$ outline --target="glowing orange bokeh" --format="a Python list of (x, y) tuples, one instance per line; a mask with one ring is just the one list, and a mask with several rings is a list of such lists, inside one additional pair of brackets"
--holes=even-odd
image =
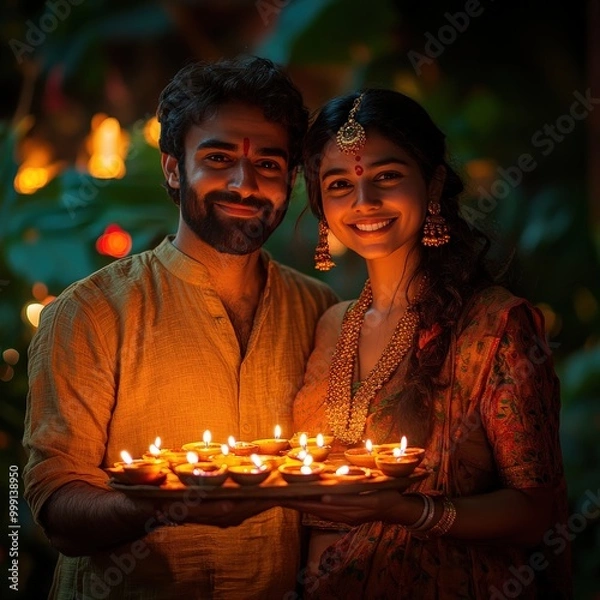
[(122, 258), (130, 253), (132, 246), (132, 239), (129, 233), (124, 230), (116, 224), (112, 224), (107, 226), (102, 235), (96, 240), (96, 249), (100, 254), (110, 256), (117, 258)]

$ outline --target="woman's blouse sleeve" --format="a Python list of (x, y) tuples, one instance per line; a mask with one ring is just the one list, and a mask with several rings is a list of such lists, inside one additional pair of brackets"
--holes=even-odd
[(552, 358), (545, 338), (542, 314), (527, 304), (522, 304), (511, 309), (497, 349), (480, 405), (481, 418), (491, 445), (498, 471), (502, 481), (508, 488), (554, 487), (563, 475), (562, 459), (559, 438), (559, 416), (560, 408), (559, 383), (554, 371)]

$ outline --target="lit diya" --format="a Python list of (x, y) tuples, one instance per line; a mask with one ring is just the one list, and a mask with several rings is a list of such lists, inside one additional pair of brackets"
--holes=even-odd
[(305, 483), (319, 480), (321, 474), (325, 468), (324, 464), (314, 462), (312, 457), (309, 453), (304, 459), (301, 465), (281, 465), (278, 470), (284, 480), (288, 483)]
[(400, 448), (394, 448), (392, 454), (376, 454), (375, 459), (377, 468), (381, 470), (383, 474), (393, 477), (408, 477), (415, 469), (422, 459), (415, 455), (402, 454)]
[(244, 456), (237, 456), (231, 452), (231, 447), (227, 444), (222, 444), (220, 447), (221, 451), (219, 454), (215, 454), (210, 456), (210, 460), (211, 460), (218, 464), (224, 464), (229, 467), (237, 465), (252, 464), (250, 457)]
[(300, 447), (292, 449), (288, 454), (289, 457), (296, 460), (303, 461), (307, 455), (311, 455), (315, 461), (322, 462), (326, 460), (331, 451), (331, 446), (324, 443), (324, 436), (319, 433), (316, 438), (316, 442), (314, 445), (308, 444), (308, 438), (302, 437), (307, 434), (302, 434), (301, 438), (299, 439)]
[(162, 442), (161, 438), (157, 436), (153, 444), (150, 444), (149, 450), (141, 457), (146, 460), (155, 459), (161, 459), (167, 462), (171, 468), (179, 464), (185, 463), (187, 459), (186, 456), (188, 451), (176, 449), (176, 450), (161, 448)]
[(324, 479), (335, 480), (341, 482), (348, 482), (359, 481), (371, 478), (372, 474), (369, 468), (345, 465), (338, 467), (335, 471), (333, 467), (327, 468), (322, 472), (321, 477)]
[(113, 468), (108, 468), (107, 470), (117, 482), (133, 485), (142, 485), (146, 484), (155, 485), (159, 485), (164, 482), (166, 475), (163, 470), (166, 466), (165, 461), (157, 459), (133, 459), (129, 453), (124, 450), (121, 454), (122, 461), (116, 462)]
[(399, 451), (399, 456), (414, 456), (418, 458), (420, 463), (423, 458), (425, 453), (425, 449), (418, 447), (411, 447), (407, 445), (407, 440), (406, 436), (403, 436), (399, 445), (393, 443), (389, 444), (381, 444), (378, 448), (378, 454), (393, 455), (394, 451)]
[(187, 463), (178, 465), (173, 470), (183, 484), (190, 486), (210, 486), (214, 487), (222, 485), (227, 478), (228, 474), (228, 469), (227, 465), (219, 465), (211, 461), (199, 461), (199, 456), (195, 453), (191, 451), (187, 453)]
[(274, 438), (268, 438), (255, 440), (251, 443), (258, 445), (258, 453), (266, 455), (277, 455), (281, 452), (288, 449), (290, 446), (289, 440), (281, 438), (281, 427), (276, 424), (274, 431)]
[(345, 451), (344, 454), (345, 458), (353, 465), (366, 468), (376, 468), (375, 459), (376, 451), (370, 439), (367, 439), (363, 448), (352, 448)]
[(259, 447), (256, 443), (252, 443), (241, 441), (236, 441), (233, 436), (229, 436), (228, 441), (228, 445), (232, 453), (237, 456), (250, 456), (259, 452)]
[[(302, 447), (304, 442), (304, 446), (312, 446), (317, 445), (317, 441), (320, 435), (311, 438), (308, 432), (296, 432), (289, 441), (289, 442), (292, 447)], [(334, 436), (329, 434), (322, 435), (323, 439), (324, 445), (332, 445), (334, 440)]]
[(195, 452), (203, 460), (209, 459), (211, 456), (219, 453), (221, 449), (221, 444), (212, 442), (212, 436), (210, 430), (205, 430), (203, 434), (203, 441), (190, 443), (183, 445), (183, 450)]
[(229, 467), (229, 475), (233, 481), (241, 485), (258, 485), (268, 478), (272, 471), (272, 467), (268, 464), (262, 462), (258, 455), (254, 454), (250, 456), (253, 464), (247, 465), (239, 465)]

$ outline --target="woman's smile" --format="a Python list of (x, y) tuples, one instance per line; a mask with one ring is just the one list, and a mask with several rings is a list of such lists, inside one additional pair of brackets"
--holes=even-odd
[(380, 234), (389, 231), (392, 225), (398, 218), (386, 218), (388, 219), (372, 220), (362, 220), (354, 223), (350, 223), (349, 226), (358, 234)]

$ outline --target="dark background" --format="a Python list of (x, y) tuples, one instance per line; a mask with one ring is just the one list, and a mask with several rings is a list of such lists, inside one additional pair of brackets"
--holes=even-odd
[[(572, 515), (577, 513), (588, 492), (597, 493), (600, 486), (598, 440), (600, 431), (600, 266), (600, 109), (592, 103), (587, 118), (570, 122), (567, 116), (578, 94), (600, 98), (600, 2), (508, 2), (489, 0), (457, 2), (306, 0), (111, 2), (101, 0), (8, 2), (4, 1), (1, 15), (0, 174), (0, 440), (1, 458), (0, 494), (8, 498), (8, 465), (23, 465), (22, 432), (26, 391), (26, 349), (34, 329), (25, 315), (27, 304), (57, 295), (69, 284), (114, 259), (99, 253), (95, 243), (109, 225), (116, 224), (131, 236), (133, 253), (153, 246), (176, 227), (177, 212), (162, 189), (158, 150), (144, 140), (143, 127), (155, 112), (158, 94), (176, 71), (191, 59), (211, 60), (244, 52), (265, 56), (286, 65), (312, 111), (332, 96), (368, 85), (392, 87), (421, 101), (447, 136), (452, 158), (469, 183), (464, 205), (477, 210), (478, 223), (494, 240), (494, 258), (506, 271), (513, 290), (543, 308), (554, 358), (562, 383), (562, 436)], [(306, 203), (303, 184), (298, 182), (287, 219), (267, 245), (275, 257), (303, 271), (326, 279), (342, 297), (356, 296), (366, 276), (360, 260), (348, 252), (335, 258), (340, 267), (323, 276), (311, 269), (317, 226), (311, 215), (298, 219)], [(87, 174), (86, 141), (94, 115), (100, 113), (116, 118), (130, 139), (123, 178), (99, 180)], [(21, 501), (19, 550), (20, 592), (14, 597), (45, 598), (55, 558)], [(600, 598), (600, 529), (597, 518), (573, 535), (576, 598)], [(14, 182), (18, 169), (45, 152), (41, 167), (52, 174), (49, 183), (32, 194), (17, 193)], [(520, 158), (529, 153), (536, 166), (526, 173), (516, 171)], [(0, 553), (4, 570), (8, 550), (3, 532)], [(483, 198), (486, 192), (497, 196), (491, 203)]]

